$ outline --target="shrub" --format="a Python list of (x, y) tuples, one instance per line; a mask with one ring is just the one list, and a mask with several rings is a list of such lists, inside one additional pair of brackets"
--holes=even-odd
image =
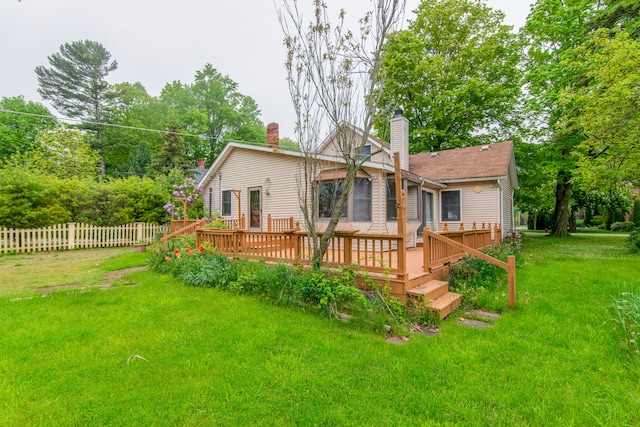
[(604, 219), (602, 215), (596, 215), (591, 218), (590, 224), (594, 226), (598, 226), (604, 223)]
[(640, 228), (640, 197), (637, 197), (635, 201), (634, 200), (633, 211), (633, 221), (636, 226), (636, 227)]
[[(463, 294), (465, 306), (490, 308), (498, 311), (501, 309), (494, 304), (495, 298), (491, 296), (498, 286), (501, 279), (507, 274), (503, 269), (471, 255), (465, 255), (459, 262), (452, 264), (450, 268), (449, 285), (450, 290)], [(500, 244), (485, 248), (483, 252), (506, 263), (509, 255), (515, 255), (519, 254), (521, 248), (518, 242), (514, 242), (506, 241)], [(487, 306), (493, 304), (491, 307)]]
[[(227, 291), (260, 296), (276, 305), (305, 308), (322, 313), (331, 317), (340, 317), (343, 311), (353, 316), (355, 322), (377, 330), (386, 332), (385, 325), (391, 325), (394, 331), (405, 331), (406, 317), (404, 304), (391, 296), (389, 285), (381, 286), (372, 280), (356, 266), (350, 266), (337, 270), (307, 270), (300, 266), (293, 266), (281, 264), (274, 265), (246, 260), (231, 261), (224, 255), (206, 248), (194, 248), (193, 238), (188, 239), (171, 239), (166, 246), (156, 246), (149, 260), (150, 267), (159, 272), (173, 275), (188, 286), (213, 287)], [(372, 291), (366, 294), (359, 289), (357, 283), (361, 280), (370, 285)]]
[(632, 356), (640, 356), (640, 347), (638, 342), (640, 339), (640, 294), (637, 290), (633, 292), (624, 292), (618, 298), (614, 298), (614, 302), (613, 306), (614, 316), (613, 320), (616, 325), (615, 330), (619, 328), (622, 333), (622, 344), (624, 349)]
[(205, 226), (205, 228), (228, 229), (228, 227), (225, 223), (223, 219), (224, 218), (216, 218), (216, 219), (212, 221)]
[(640, 229), (635, 229), (630, 233), (627, 243), (628, 241), (628, 247), (631, 253), (636, 253), (634, 254), (640, 253)]
[(611, 231), (619, 231), (628, 232), (632, 231), (635, 227), (635, 223), (628, 221), (624, 221), (626, 222), (616, 222), (611, 225)]

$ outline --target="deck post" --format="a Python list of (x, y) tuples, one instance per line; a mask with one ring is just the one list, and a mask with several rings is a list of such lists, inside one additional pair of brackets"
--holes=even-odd
[(431, 250), (431, 241), (425, 230), (428, 230), (428, 227), (424, 227), (423, 232), (423, 270), (425, 273), (429, 273), (429, 265)]
[(267, 221), (267, 231), (270, 232), (272, 231), (272, 221), (271, 216), (272, 215), (268, 214)]
[(508, 304), (510, 309), (514, 309), (516, 306), (516, 261), (515, 256), (511, 255), (512, 256), (508, 256)]
[(397, 250), (398, 268), (399, 272), (397, 276), (399, 280), (405, 280), (407, 276), (406, 257), (406, 208), (404, 196), (404, 192), (402, 188), (402, 173), (400, 163), (400, 154), (397, 152), (394, 153), (394, 171), (396, 198), (398, 233), (400, 237)]
[(352, 264), (352, 239), (349, 235), (345, 235), (344, 238), (344, 263), (348, 265)]

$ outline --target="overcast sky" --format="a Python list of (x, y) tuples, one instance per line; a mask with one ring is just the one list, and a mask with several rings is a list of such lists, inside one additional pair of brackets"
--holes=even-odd
[[(151, 95), (157, 96), (166, 83), (178, 80), (184, 83), (192, 83), (196, 72), (208, 63), (238, 83), (240, 92), (255, 99), (262, 112), (263, 123), (279, 122), (281, 136), (293, 136), (294, 116), (285, 79), (283, 37), (273, 0), (172, 0), (0, 0), (0, 97), (23, 96), (28, 101), (43, 102), (36, 90), (38, 86), (34, 68), (39, 65), (48, 65), (47, 56), (57, 52), (61, 44), (88, 39), (102, 43), (118, 63), (118, 68), (106, 79), (111, 83), (140, 82)], [(533, 0), (485, 0), (490, 7), (503, 10), (506, 15), (505, 22), (517, 29), (524, 24)], [(329, 0), (330, 7), (343, 7), (351, 17), (360, 17), (370, 4), (370, 0)], [(407, 0), (406, 19), (411, 19), (420, 0)]]

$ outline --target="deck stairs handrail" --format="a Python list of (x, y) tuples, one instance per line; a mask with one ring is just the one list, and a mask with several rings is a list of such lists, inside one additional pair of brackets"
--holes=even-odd
[(453, 248), (467, 254), (472, 255), (500, 268), (504, 269), (508, 275), (508, 302), (510, 308), (515, 308), (516, 292), (516, 267), (515, 256), (508, 256), (508, 262), (506, 263), (490, 256), (480, 251), (425, 228), (423, 231), (424, 253), (424, 269), (426, 273), (430, 271), (429, 265), (431, 260), (430, 239), (444, 243), (449, 248)]
[(193, 234), (197, 228), (199, 228), (211, 221), (209, 218), (203, 218), (195, 221), (175, 231), (168, 234), (165, 233), (161, 240), (165, 244), (169, 238), (175, 237), (180, 235), (189, 234)]

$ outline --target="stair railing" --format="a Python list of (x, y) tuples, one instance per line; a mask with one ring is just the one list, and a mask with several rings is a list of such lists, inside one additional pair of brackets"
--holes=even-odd
[(432, 231), (425, 227), (423, 230), (424, 272), (430, 272), (430, 266), (435, 261), (439, 261), (445, 263), (459, 259), (463, 253), (469, 254), (481, 259), (505, 270), (508, 275), (508, 304), (511, 309), (515, 308), (516, 304), (516, 263), (515, 256), (508, 256), (508, 262), (506, 263), (477, 250)]

